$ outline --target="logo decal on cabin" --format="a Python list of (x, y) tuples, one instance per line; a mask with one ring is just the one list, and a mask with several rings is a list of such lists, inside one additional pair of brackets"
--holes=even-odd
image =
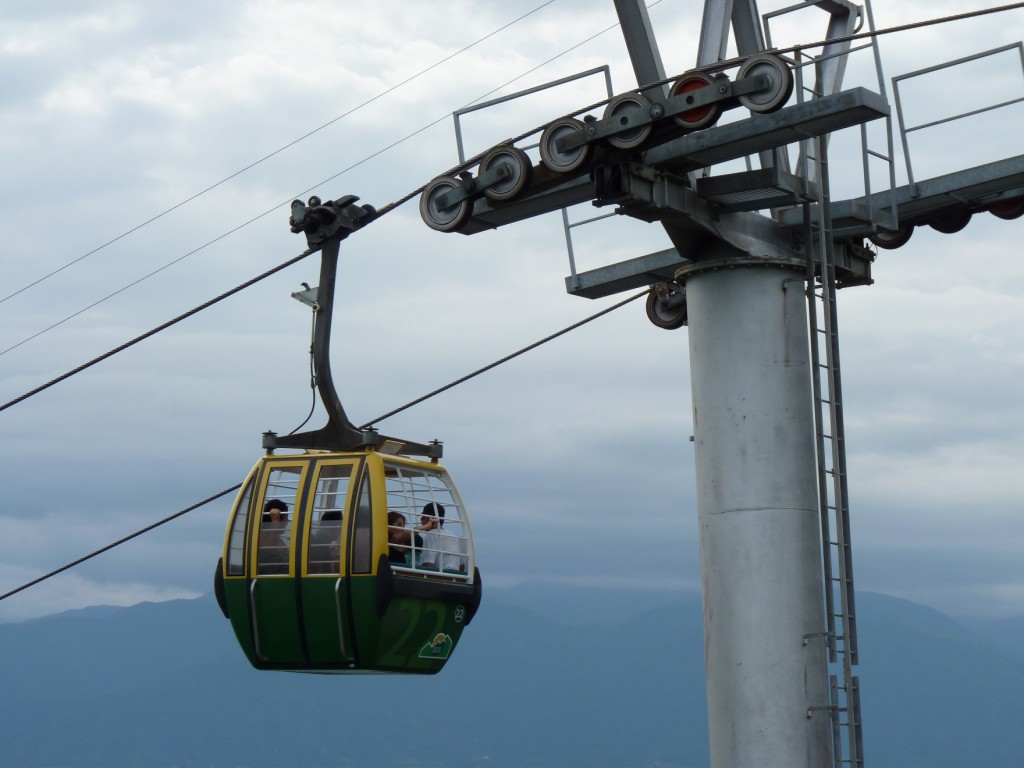
[(435, 637), (421, 648), (419, 654), (419, 658), (438, 659), (447, 659), (452, 648), (453, 644), (452, 638), (448, 635), (444, 633), (438, 633)]

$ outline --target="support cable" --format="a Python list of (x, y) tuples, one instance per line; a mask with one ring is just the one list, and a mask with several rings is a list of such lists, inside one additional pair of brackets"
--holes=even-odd
[[(446, 120), (451, 116), (447, 113), (424, 125), (291, 197), (177, 258), (43, 329), (0, 351), (1, 356), (25, 344), (157, 274), (247, 226), (290, 204), (293, 199), (300, 198)], [(618, 26), (616, 24), (606, 28), (467, 103), (464, 108), (482, 100)], [(378, 217), (403, 204), (420, 194), (426, 188), (424, 184), (398, 200), (378, 210)], [(514, 143), (542, 130), (542, 126), (502, 143)], [(480, 160), (486, 152), (482, 152), (463, 163), (458, 169), (469, 167)], [(592, 107), (587, 107), (584, 112), (605, 103), (601, 102)], [(453, 169), (445, 175), (453, 175), (457, 169)], [(657, 0), (652, 6), (663, 1)]]
[(29, 289), (103, 249), (200, 197), (332, 125), (476, 46), (551, 4), (556, 0), (548, 0), (537, 7), (453, 53), (379, 93), (331, 120), (253, 162), (248, 165), (169, 208), (58, 268), (0, 299), (0, 304)]
[[(867, 39), (897, 32), (908, 31), (929, 26), (964, 20), (995, 13), (1024, 9), (1024, 1), (1011, 4), (911, 23), (894, 27), (849, 35), (844, 37), (797, 45), (783, 49), (772, 49), (772, 53), (779, 55), (793, 53), (830, 44)], [(443, 176), (456, 176), (479, 162), (489, 150), (488, 149), (441, 174)], [(709, 71), (727, 69), (742, 63), (749, 55), (716, 62), (701, 68)], [(609, 97), (573, 111), (568, 116), (575, 117), (607, 105), (614, 97)], [(657, 81), (639, 86), (636, 90), (643, 91), (672, 83), (683, 75), (676, 74)], [(533, 69), (539, 68), (616, 27), (617, 23), (595, 34), (564, 52)], [(498, 144), (514, 144), (534, 134), (542, 132), (547, 125), (541, 125)], [(424, 185), (391, 205), (395, 207), (406, 202), (422, 192), (428, 185)], [(657, 0), (648, 7), (652, 7), (663, 0)], [(423, 128), (435, 125), (439, 120)], [(476, 100), (484, 99), (489, 93)], [(497, 89), (505, 87), (507, 83)]]
[(177, 258), (153, 271), (118, 289), (104, 297), (54, 323), (47, 327), (1, 351), (0, 355), (5, 354), (76, 317), (153, 276), (175, 264), (221, 240), (277, 210), (285, 204), (283, 203), (275, 206)]
[(563, 335), (650, 293), (646, 290), (606, 308), (571, 325), (559, 331), (541, 339), (513, 353), (491, 363), (405, 404), (381, 415), (358, 428), (365, 429), (422, 402), (457, 386), (469, 380)]
[[(256, 277), (112, 350), (1, 406), (0, 412), (38, 393), (139, 342), (293, 264), (314, 252), (309, 250)], [(436, 390), (378, 417), (366, 425), (376, 423), (428, 399), (562, 335), (584, 324), (647, 294), (643, 291), (606, 309)], [(790, 53), (831, 43), (844, 42), (973, 18), (985, 15), (1024, 8), (1024, 1), (1011, 4), (847, 36), (833, 40), (795, 46), (776, 53)], [(1, 601), (47, 579), (200, 507), (239, 488), (240, 483), (225, 490), (38, 578), (0, 596)], [(421, 189), (381, 209), (379, 215), (389, 212), (422, 191)], [(644, 88), (671, 82), (673, 77), (655, 83), (647, 84)], [(455, 169), (467, 167), (481, 158), (475, 157)], [(575, 114), (601, 106), (606, 100), (574, 113)], [(517, 141), (542, 129), (534, 129), (522, 135)], [(715, 66), (727, 66), (731, 62), (720, 62)]]
[(1, 595), (0, 601), (12, 596), (71, 568), (81, 564), (94, 557), (153, 530), (158, 527), (223, 496), (236, 490), (241, 487), (241, 482), (233, 486), (162, 519), (144, 528), (107, 545), (54, 570)]
[(302, 260), (316, 251), (312, 249), (308, 249), (302, 253), (205, 302), (99, 356), (0, 406), (0, 412), (33, 396), (148, 338), (209, 307)]
[[(446, 114), (310, 187), (287, 201), (277, 205), (223, 234), (66, 317), (5, 349), (0, 351), (1, 356), (87, 311), (235, 232), (286, 205), (295, 197), (300, 197), (327, 183), (447, 119), (450, 115)], [(960, 21), (985, 15), (1024, 8), (1024, 1), (1011, 4), (897, 26), (885, 29), (850, 35), (845, 37), (794, 46), (784, 49), (773, 50), (777, 54), (793, 53), (831, 43), (853, 41), (955, 21)], [(614, 24), (600, 31), (522, 74), (472, 101), (466, 107), (475, 103), (618, 26)], [(31, 284), (8, 296), (0, 299), (0, 303), (63, 269), (155, 220), (224, 182), (215, 185), (127, 232)], [(486, 153), (486, 150), (441, 175), (455, 175), (480, 161)], [(425, 184), (380, 211), (386, 212), (403, 204), (421, 193), (426, 188)], [(729, 68), (743, 61), (747, 57), (739, 57), (703, 67), (708, 70)], [(543, 130), (544, 126), (540, 126), (500, 143), (513, 144)], [(604, 99), (570, 113), (576, 116), (606, 105), (611, 99)], [(681, 75), (674, 75), (662, 80), (642, 86), (637, 90), (644, 90), (673, 82)], [(385, 92), (335, 119), (332, 123), (389, 91)], [(262, 161), (260, 160), (223, 181), (227, 181)], [(287, 148), (290, 144), (269, 155), (264, 160)], [(321, 129), (316, 130), (292, 143), (294, 144)], [(656, 5), (663, 0), (657, 0), (648, 7)], [(509, 23), (513, 24), (526, 16)], [(391, 89), (397, 88), (407, 80)], [(545, 6), (540, 6), (531, 13)]]
[[(604, 309), (494, 362), (424, 395), (376, 418), (370, 424), (379, 422), (452, 388), (584, 325), (647, 294), (646, 290)], [(240, 488), (241, 482), (233, 486), (177, 512), (133, 533), (73, 561), (1, 595), (1, 601), (82, 563), (117, 546), (138, 537), (226, 495)]]
[(888, 28), (850, 35), (816, 43), (797, 45), (778, 52), (783, 53), (792, 53), (808, 48), (814, 48), (829, 44), (840, 43), (900, 32), (909, 31), (930, 26), (965, 20), (987, 15), (1015, 10), (1024, 9), (1024, 1), (1009, 4), (976, 10), (932, 19), (909, 23)]
[[(57, 378), (0, 406), (0, 412), (127, 348), (249, 286), (311, 254), (308, 250), (299, 256), (184, 314)], [(21, 345), (157, 273), (282, 207), (283, 203), (270, 209), (171, 262), (66, 318), (0, 352), (0, 356)], [(447, 114), (355, 163), (302, 192), (298, 196), (306, 194), (448, 118)], [(378, 209), (375, 221), (423, 192), (425, 184), (396, 200)], [(612, 25), (534, 68), (539, 68), (617, 26)], [(486, 152), (482, 152), (450, 170), (447, 175), (451, 175), (480, 161)], [(481, 96), (469, 104), (481, 100), (534, 70), (529, 71)], [(543, 129), (543, 126), (529, 130), (506, 143), (515, 143)], [(592, 106), (579, 111), (586, 111), (596, 107)]]

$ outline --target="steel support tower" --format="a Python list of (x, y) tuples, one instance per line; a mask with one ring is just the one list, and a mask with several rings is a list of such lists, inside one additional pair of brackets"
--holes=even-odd
[[(819, 493), (819, 437), (824, 431), (815, 414), (816, 394), (811, 386), (820, 366), (807, 335), (814, 280), (870, 283), (870, 261), (863, 249), (832, 246), (830, 227), (812, 226), (810, 205), (827, 206), (827, 140), (812, 139), (889, 115), (886, 97), (861, 88), (841, 91), (844, 45), (832, 46), (814, 68), (813, 98), (785, 107), (793, 91), (791, 63), (767, 52), (755, 0), (709, 0), (705, 6), (697, 68), (669, 86), (645, 6), (640, 0), (614, 0), (639, 89), (610, 98), (602, 119), (565, 117), (546, 126), (539, 140), (541, 163), (535, 166), (522, 147), (502, 145), (483, 155), (476, 172), (436, 178), (421, 195), (420, 213), (431, 228), (472, 234), (584, 201), (663, 226), (675, 248), (567, 279), (568, 292), (593, 298), (657, 282), (647, 312), (668, 317), (665, 328), (688, 324), (712, 767), (771, 766), (822, 768), (844, 762), (861, 766), (856, 718), (842, 691), (850, 691), (849, 675), (830, 676), (829, 662), (850, 646), (845, 597), (839, 630), (833, 629), (828, 524)], [(828, 0), (829, 36), (839, 37), (853, 30), (861, 10), (846, 0)], [(757, 209), (801, 206), (806, 226), (800, 238)], [(756, 158), (760, 168), (725, 176), (704, 174), (702, 168), (743, 156)], [(747, 105), (753, 117), (714, 128), (719, 111)], [(795, 175), (783, 146), (807, 141)], [(730, 31), (744, 63), (724, 61)], [(852, 576), (843, 572), (839, 579), (852, 606)], [(854, 728), (845, 748), (839, 731)], [(833, 527), (844, 528), (843, 506)]]
[[(883, 248), (899, 247), (920, 224), (955, 233), (979, 209), (1007, 219), (1024, 215), (1024, 156), (933, 179), (896, 189), (890, 111), (869, 0), (805, 0), (761, 16), (755, 0), (706, 0), (695, 69), (667, 79), (643, 0), (614, 0), (638, 88), (610, 96), (599, 118), (588, 107), (538, 128), (539, 143), (516, 146), (523, 138), (493, 148), (426, 186), (420, 200), (420, 215), (433, 229), (471, 234), (562, 209), (572, 272), (565, 284), (570, 294), (593, 298), (649, 286), (648, 317), (663, 329), (688, 325), (704, 621), (711, 762), (712, 768), (864, 766), (860, 721), (858, 662), (836, 306), (836, 288), (870, 284), (873, 255), (863, 238)], [(576, 271), (566, 207), (585, 202), (663, 227), (674, 247), (582, 273)], [(829, 188), (829, 138), (833, 131), (859, 128), (865, 195), (833, 204)], [(784, 54), (772, 49), (769, 20), (793, 11), (828, 18), (816, 45)], [(873, 54), (878, 88), (843, 87), (847, 57), (858, 49)], [(869, 146), (868, 123), (885, 122), (884, 147)], [(492, 102), (501, 102), (598, 73), (592, 70)], [(746, 107), (750, 117), (716, 126), (722, 110)], [(746, 171), (719, 173), (722, 164), (744, 158)], [(871, 161), (881, 161), (883, 184), (872, 182)], [(1020, 49), (1019, 43), (980, 55)], [(539, 164), (526, 153), (539, 148)]]

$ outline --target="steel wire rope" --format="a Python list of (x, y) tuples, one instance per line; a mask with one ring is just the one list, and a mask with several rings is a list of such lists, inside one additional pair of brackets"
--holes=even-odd
[(283, 203), (275, 206), (209, 241), (151, 272), (122, 287), (102, 298), (28, 337), (1, 351), (0, 356), (11, 351), (76, 317), (168, 268), (190, 256), (208, 247), (277, 210), (285, 204)]
[(317, 251), (313, 249), (308, 249), (300, 254), (256, 276), (148, 331), (59, 376), (40, 386), (0, 406), (0, 412), (37, 394), (148, 338), (213, 305), (300, 261)]
[[(6, 297), (0, 298), (1, 303), (170, 212), (334, 123), (346, 116), (494, 35), (553, 2), (549, 1), (455, 53), (418, 73), (248, 166), (169, 209)], [(1024, 1), (1011, 4), (978, 10), (861, 33), (773, 50), (777, 54), (793, 53), (804, 49), (874, 37), (1024, 8)], [(76, 312), (1, 351), (2, 355), (34, 339), (145, 280), (287, 204), (282, 203), (176, 259), (130, 283)], [(446, 119), (446, 114), (298, 194), (303, 195), (330, 181)], [(564, 51), (468, 103), (468, 107), (620, 25), (614, 24), (594, 34)], [(748, 57), (742, 56), (706, 65), (705, 69), (729, 68)], [(450, 175), (473, 165), (484, 157), (482, 152), (450, 170), (446, 175)], [(637, 91), (665, 85), (679, 78), (679, 74), (638, 87)], [(607, 104), (610, 99), (604, 99), (570, 113), (575, 116)], [(513, 144), (544, 129), (540, 126), (504, 142)], [(425, 184), (390, 206), (397, 207), (423, 191)], [(659, 4), (663, 0), (655, 0), (648, 8)]]
[[(180, 321), (310, 255), (313, 251), (307, 251), (156, 328), (18, 398), (0, 406), (1, 411), (131, 346)], [(645, 295), (648, 291), (643, 291), (590, 317), (506, 357), (380, 416), (364, 426), (372, 425), (483, 373), (571, 330)], [(1012, 4), (898, 26), (816, 43), (799, 45), (775, 52), (786, 53), (816, 47), (829, 43), (842, 42), (976, 17), (989, 14), (1024, 8), (1024, 2)], [(242, 484), (238, 484), (143, 529), (0, 596), (1, 601), (116, 546), (143, 534), (237, 489)], [(421, 189), (379, 210), (378, 215), (389, 212), (419, 193)], [(452, 170), (464, 168), (479, 160), (478, 156)], [(670, 82), (674, 77), (643, 86), (645, 88)], [(523, 134), (517, 141), (536, 132), (539, 128)], [(594, 106), (572, 113), (579, 114)], [(733, 62), (719, 62), (718, 65), (725, 65)], [(606, 100), (595, 104), (600, 107)]]
[[(843, 42), (977, 17), (1002, 12), (1024, 8), (1024, 1), (1011, 4), (902, 25), (834, 39), (780, 49), (775, 53), (789, 53), (808, 48), (819, 47), (828, 43)], [(1, 411), (128, 347), (234, 293), (308, 255), (308, 251), (301, 256), (253, 279), (242, 286), (185, 314), (54, 380), (1, 406)], [(280, 208), (283, 202), (192, 251), (57, 323), (5, 350), (0, 351), (1, 355), (136, 284)], [(340, 171), (299, 194), (303, 195), (332, 180), (448, 118), (445, 115)], [(512, 80), (474, 100), (472, 104), (608, 31), (619, 25), (612, 25)], [(378, 210), (378, 217), (398, 207), (422, 192), (426, 184)], [(452, 175), (471, 166), (482, 158), (484, 153), (480, 153), (448, 171), (446, 175)], [(543, 125), (523, 133), (506, 143), (514, 143), (542, 130)], [(577, 115), (606, 104), (609, 98), (570, 113)], [(641, 86), (640, 90), (669, 83), (680, 76), (675, 76)], [(743, 58), (717, 62), (713, 67), (727, 67)]]
[[(865, 39), (942, 24), (949, 23), (1002, 12), (1024, 9), (1024, 1), (972, 11), (884, 28), (879, 30), (872, 30), (814, 42), (797, 44), (786, 48), (767, 50), (763, 52), (778, 55), (794, 53), (808, 49)], [(730, 68), (744, 62), (752, 54), (747, 54), (700, 66), (700, 69), (708, 71)], [(674, 75), (669, 77), (640, 86), (635, 90), (642, 91), (653, 87), (669, 84), (682, 75)], [(609, 99), (596, 105), (606, 104)]]
[[(201, 311), (304, 258), (315, 251), (307, 250), (298, 256), (214, 298), (104, 354), (0, 406), (0, 412), (94, 365), (192, 315)], [(294, 196), (286, 203), (280, 203), (141, 278), (36, 334), (0, 352), (0, 356), (55, 327), (195, 253), (223, 239), (244, 227), (290, 203)], [(304, 195), (383, 153), (448, 118), (449, 113), (441, 117), (352, 164), (341, 171), (300, 192), (298, 196)], [(482, 95), (470, 103), (483, 99), (500, 89), (552, 61), (613, 28), (613, 25), (508, 82)], [(426, 185), (422, 185), (401, 198), (378, 209), (375, 221), (421, 193)], [(483, 152), (463, 163), (456, 168), (468, 167), (482, 158)], [(535, 128), (510, 141), (518, 141), (543, 128)]]
[(0, 600), (1, 601), (61, 573), (68, 570), (120, 545), (151, 531), (200, 507), (224, 496), (241, 487), (241, 483), (237, 484), (162, 519), (146, 527), (124, 537), (26, 583), (1, 595)]
[[(386, 413), (376, 418), (362, 427), (361, 430), (410, 408), (516, 358), (632, 302), (648, 293), (643, 291), (599, 311), (495, 361)], [(122, 538), (0, 595), (0, 601), (5, 599), (85, 562), (94, 557), (153, 530), (226, 495), (240, 488), (242, 484), (238, 483)]]
[[(463, 108), (469, 107), (556, 60), (615, 28), (620, 25), (614, 24), (600, 31), (595, 33), (567, 49), (537, 65), (523, 73), (469, 102)], [(481, 160), (488, 150), (484, 150), (440, 175), (453, 175), (472, 166)], [(392, 208), (402, 205), (421, 193), (426, 188), (425, 184), (382, 209), (381, 212), (386, 212)], [(504, 144), (513, 144), (543, 130), (544, 126), (540, 126), (499, 143)], [(420, 129), (418, 133), (447, 119), (451, 115), (447, 114)], [(602, 101), (578, 111), (572, 114), (579, 114), (607, 103), (608, 99)], [(656, 0), (647, 7), (652, 7), (664, 1)], [(334, 180), (335, 176), (325, 181)]]
[(363, 425), (358, 429), (366, 429), (377, 423), (408, 409), (476, 377), (496, 367), (512, 360), (532, 350), (642, 297), (647, 295), (650, 291), (644, 290), (604, 309), (510, 354), (442, 386), (379, 416)]
[[(281, 208), (289, 204), (293, 199), (305, 195), (401, 144), (449, 118), (452, 113), (446, 113), (440, 117), (326, 178), (280, 203), (145, 275), (7, 348), (0, 351), (1, 356), (40, 336), (172, 266)], [(614, 24), (596, 33), (523, 73), (467, 103), (467, 107), (491, 95), (613, 29), (618, 25)], [(425, 184), (396, 201), (379, 210), (379, 216), (397, 207), (423, 192)], [(513, 139), (509, 139), (504, 143), (514, 143), (543, 129), (543, 126), (530, 130)], [(480, 153), (461, 164), (458, 168), (468, 167), (482, 159), (484, 153)], [(579, 111), (586, 111), (606, 103), (606, 100)], [(663, 1), (656, 0), (651, 7)], [(453, 169), (447, 173), (454, 173), (457, 169)]]
[[(902, 25), (894, 27), (854, 34), (838, 38), (797, 45), (782, 49), (770, 49), (773, 54), (786, 54), (836, 43), (847, 42), (939, 24), (960, 21), (980, 16), (1024, 8), (1024, 1), (1011, 4)], [(591, 36), (558, 55), (470, 103), (474, 103), (528, 74), (618, 26), (615, 24)], [(478, 163), (490, 149), (488, 149), (449, 169), (443, 176), (454, 176)], [(750, 55), (745, 55), (702, 66), (703, 70), (727, 69), (742, 63)], [(575, 117), (608, 104), (613, 96), (573, 110), (567, 115)], [(641, 91), (671, 83), (683, 76), (685, 72), (639, 86), (634, 90)], [(514, 144), (534, 134), (542, 132), (547, 125), (540, 125), (499, 144)], [(396, 206), (403, 204), (422, 192), (427, 186), (423, 185), (391, 205)], [(651, 8), (663, 1), (657, 0), (647, 7)], [(441, 120), (437, 120), (425, 127), (431, 127)]]
[[(972, 18), (1002, 12), (1024, 8), (1024, 1), (1011, 4), (902, 25), (814, 43), (797, 45), (790, 48), (777, 50), (776, 53), (789, 53), (808, 48), (819, 47), (828, 43), (843, 42)], [(259, 280), (310, 254), (306, 252), (299, 257), (255, 278), (230, 292), (177, 318), (66, 374), (1, 406), (1, 411), (118, 352), (189, 316)], [(447, 118), (445, 115), (340, 171), (299, 194), (303, 195), (407, 140)], [(216, 242), (276, 210), (286, 203), (282, 203), (240, 225), (118, 291), (111, 295), (115, 295), (190, 255)], [(512, 80), (474, 100), (471, 104), (482, 99), (507, 85), (612, 29), (618, 25), (612, 25)], [(378, 217), (398, 207), (422, 192), (426, 184), (378, 210)], [(484, 153), (480, 153), (448, 171), (446, 175), (452, 175), (471, 166), (482, 158)], [(542, 130), (544, 126), (539, 126), (508, 140), (508, 143), (514, 143)], [(641, 86), (640, 90), (669, 83), (680, 76), (675, 76)], [(609, 98), (570, 113), (578, 115), (607, 103)], [(717, 62), (713, 67), (728, 67), (743, 58)], [(54, 327), (86, 310), (81, 310), (50, 327)], [(27, 339), (0, 353), (3, 354), (28, 340)], [(88, 309), (106, 300), (109, 296), (91, 305)]]
[(312, 136), (339, 121), (436, 68), (555, 2), (555, 0), (548, 0), (539, 6), (420, 71), (370, 98), (320, 126), (310, 131), (180, 202), (71, 261), (0, 299), (1, 304), (92, 255), (185, 205)]
[(1024, 9), (1024, 1), (946, 16), (890, 27), (879, 30), (873, 30), (810, 44), (802, 44), (778, 51), (780, 53), (792, 53), (808, 48), (820, 47), (826, 44), (849, 42), (861, 39), (917, 29), (933, 25), (949, 23), (1002, 12)]

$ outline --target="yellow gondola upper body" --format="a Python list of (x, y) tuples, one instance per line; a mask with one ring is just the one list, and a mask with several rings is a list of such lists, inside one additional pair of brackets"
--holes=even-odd
[[(340, 239), (373, 215), (372, 208), (353, 206), (353, 197), (313, 208), (305, 228), (296, 225), (293, 203), (293, 230), (306, 231), (311, 246), (322, 247), (321, 283), (316, 301), (313, 352), (318, 388), (330, 419), (319, 431), (282, 437), (266, 432), (263, 443), (268, 453), (260, 458), (242, 485), (229, 517), (222, 556), (215, 575), (215, 594), (247, 658), (256, 668), (326, 673), (396, 672), (430, 674), (442, 669), (480, 604), (482, 588), (469, 520), (462, 498), (444, 467), (439, 464), (440, 443), (424, 445), (381, 436), (375, 430), (357, 429), (349, 422), (333, 388), (328, 353), (333, 287)], [(302, 449), (300, 453), (276, 454), (278, 448)]]

